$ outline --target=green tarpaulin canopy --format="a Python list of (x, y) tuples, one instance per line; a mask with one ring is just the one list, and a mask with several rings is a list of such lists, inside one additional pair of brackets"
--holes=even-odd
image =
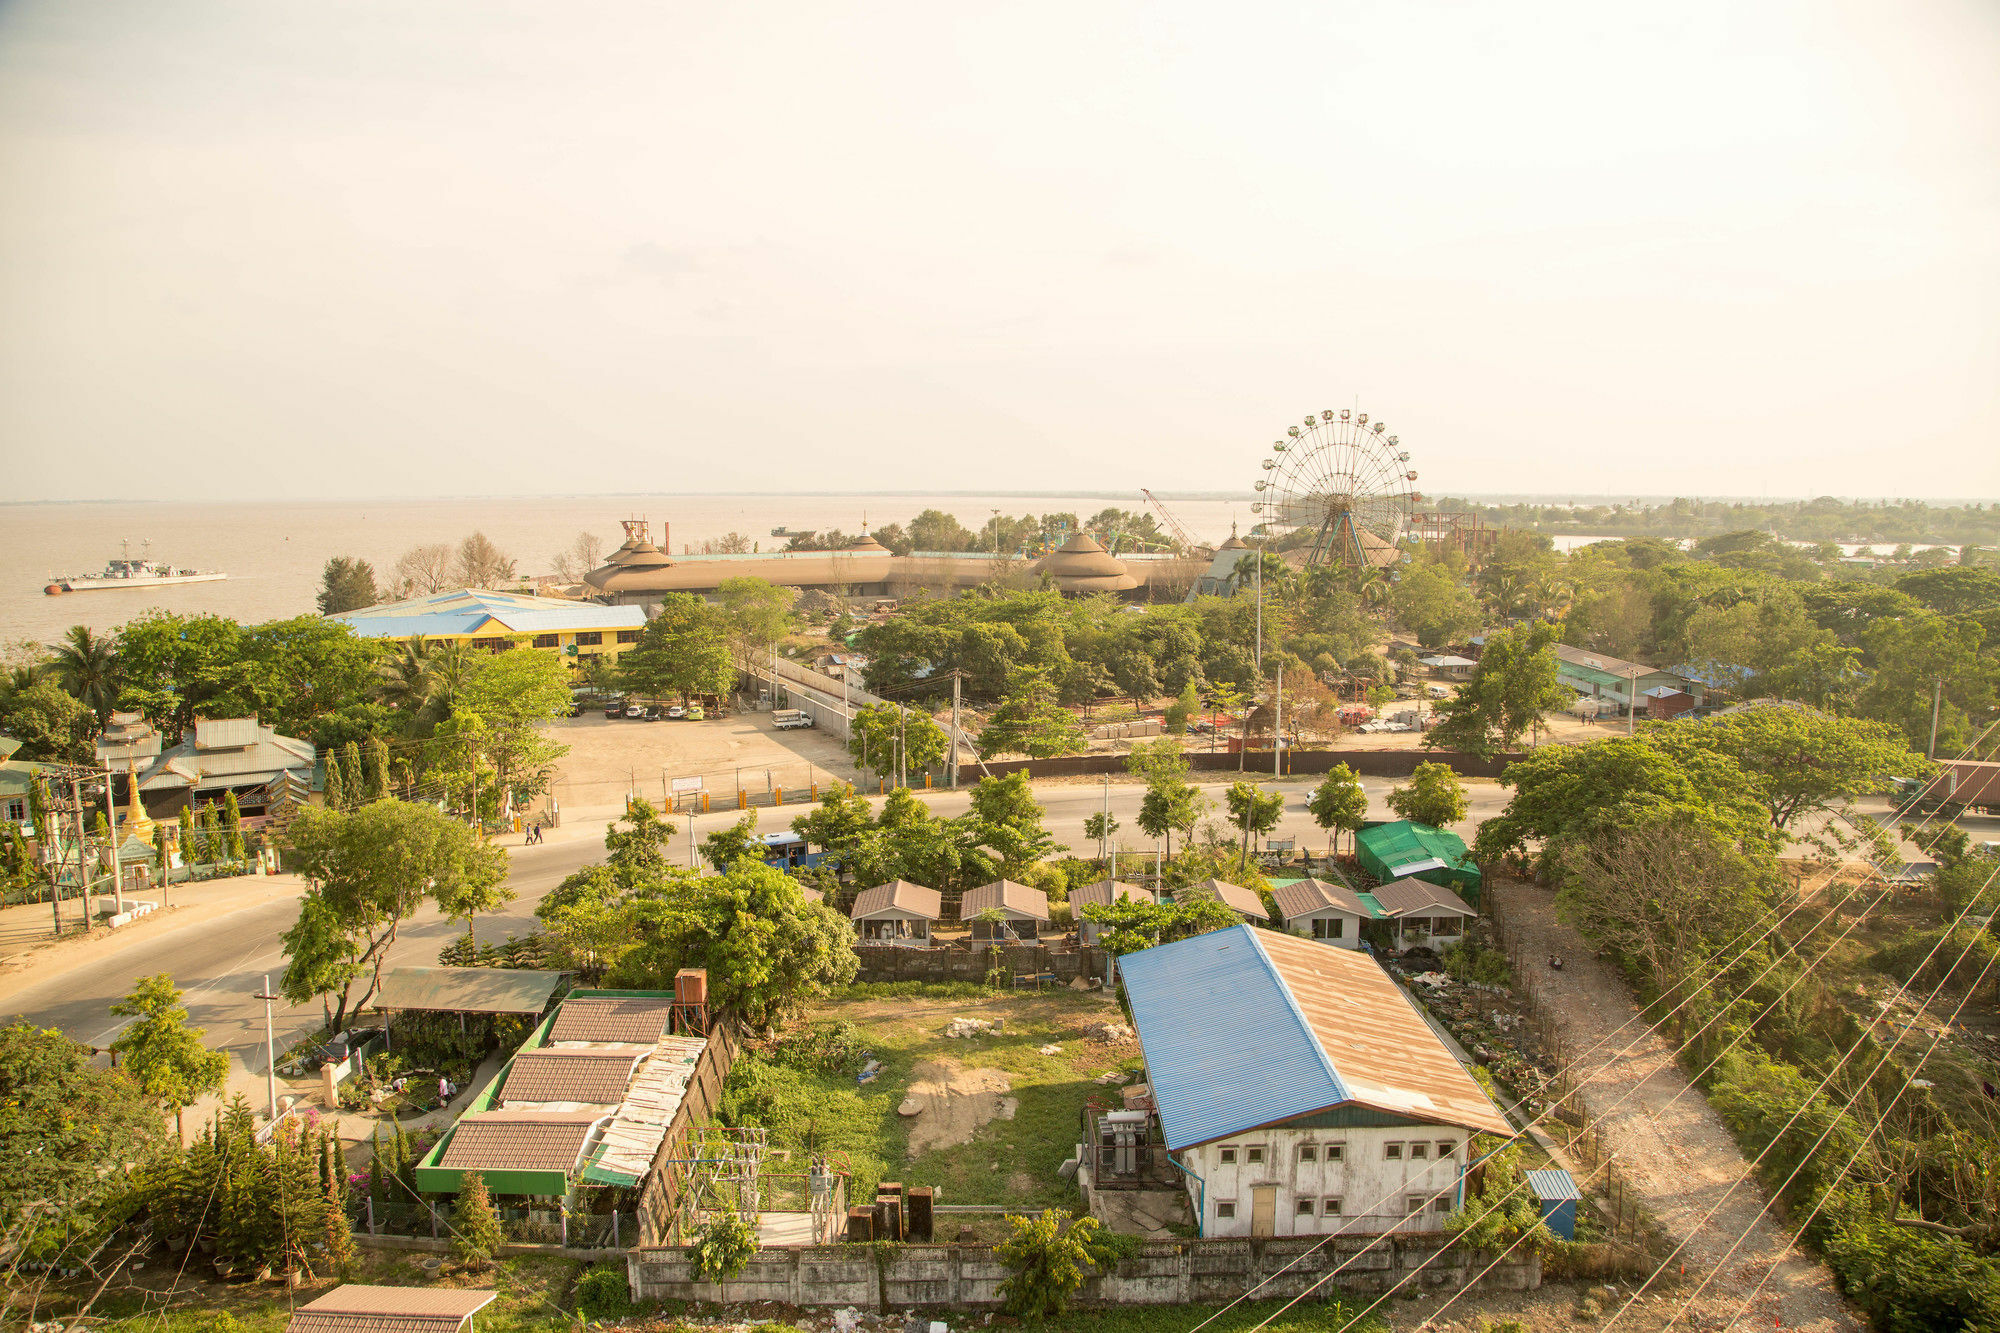
[(1409, 821), (1397, 821), (1364, 828), (1357, 835), (1357, 855), (1362, 868), (1382, 884), (1409, 876), (1455, 889), (1472, 907), (1478, 908), (1482, 878), (1478, 866), (1469, 855), (1462, 839), (1452, 833)]

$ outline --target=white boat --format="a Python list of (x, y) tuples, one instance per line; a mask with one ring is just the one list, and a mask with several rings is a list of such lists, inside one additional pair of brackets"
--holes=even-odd
[(138, 560), (130, 557), (129, 540), (121, 543), (122, 557), (110, 560), (101, 574), (53, 577), (45, 587), (45, 593), (50, 595), (93, 590), (141, 588), (225, 580), (226, 572), (174, 568), (168, 564), (147, 559), (145, 550), (151, 546), (149, 540), (142, 543), (142, 555)]

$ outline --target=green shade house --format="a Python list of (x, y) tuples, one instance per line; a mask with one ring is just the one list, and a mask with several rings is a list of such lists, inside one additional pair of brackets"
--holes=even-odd
[(1454, 889), (1474, 909), (1479, 905), (1482, 876), (1461, 838), (1450, 832), (1408, 820), (1365, 826), (1356, 836), (1359, 865), (1380, 883), (1387, 884), (1399, 879), (1414, 878)]

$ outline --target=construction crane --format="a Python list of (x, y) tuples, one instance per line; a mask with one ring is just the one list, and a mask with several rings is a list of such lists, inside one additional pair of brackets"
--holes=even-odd
[(1195, 540), (1185, 526), (1178, 521), (1165, 506), (1149, 489), (1142, 487), (1142, 493), (1164, 521), (1178, 544), (1187, 552), (1191, 553), (1203, 545)]

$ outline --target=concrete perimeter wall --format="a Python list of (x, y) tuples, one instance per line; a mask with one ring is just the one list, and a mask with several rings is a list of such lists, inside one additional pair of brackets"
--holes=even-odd
[[(1408, 778), (1418, 764), (1430, 762), (1445, 764), (1464, 777), (1497, 777), (1507, 765), (1524, 757), (1517, 753), (1499, 754), (1492, 758), (1451, 751), (1346, 749), (1287, 751), (1280, 764), (1280, 774), (1319, 775), (1342, 763), (1364, 777)], [(1024, 770), (1032, 779), (1126, 773), (1126, 755), (1115, 754), (1067, 756), (1033, 760), (989, 760), (985, 768), (997, 777)], [(1239, 767), (1239, 755), (1222, 752), (1190, 751), (1187, 756), (1195, 772), (1237, 772)], [(1247, 778), (1268, 777), (1272, 774), (1272, 754), (1268, 749), (1250, 751), (1240, 762)]]
[[(1486, 1265), (1488, 1257), (1446, 1245), (1441, 1236), (1373, 1237), (1233, 1239), (1145, 1242), (1137, 1256), (1119, 1263), (1112, 1273), (1088, 1279), (1075, 1300), (1080, 1305), (1166, 1305), (1223, 1303), (1256, 1288), (1257, 1299), (1288, 1299), (1312, 1291), (1312, 1299), (1327, 1299), (1343, 1292), (1377, 1294), (1407, 1282), (1407, 1289), (1437, 1292), (1461, 1289)], [(772, 1301), (803, 1307), (851, 1307), (885, 1311), (915, 1306), (996, 1307), (1003, 1303), (998, 1288), (1010, 1274), (989, 1246), (840, 1246), (760, 1250), (738, 1276), (720, 1284), (695, 1280), (690, 1252), (684, 1248), (636, 1250), (628, 1260), (634, 1298), (732, 1303)], [(1530, 1290), (1541, 1285), (1539, 1256), (1507, 1257), (1476, 1283), (1484, 1290)], [(1345, 1262), (1346, 1267), (1330, 1282), (1321, 1279)]]
[[(860, 968), (857, 980), (865, 982), (916, 981), (962, 981), (982, 984), (993, 964), (992, 951), (973, 951), (952, 947), (927, 948), (856, 945)], [(1011, 974), (1053, 974), (1058, 981), (1065, 984), (1078, 976), (1101, 977), (1105, 975), (1107, 952), (1098, 948), (1057, 950), (1032, 946), (1015, 946), (1002, 949), (1001, 971)]]

